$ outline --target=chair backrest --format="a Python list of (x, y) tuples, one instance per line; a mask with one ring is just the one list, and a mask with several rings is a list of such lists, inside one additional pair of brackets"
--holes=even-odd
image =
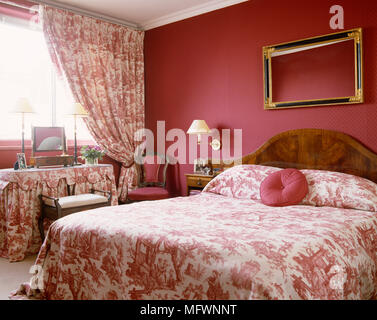
[(138, 169), (138, 187), (155, 186), (162, 187), (166, 187), (166, 175), (167, 169), (169, 162), (167, 157), (156, 153), (152, 154), (149, 154), (142, 156), (142, 165), (137, 165)]

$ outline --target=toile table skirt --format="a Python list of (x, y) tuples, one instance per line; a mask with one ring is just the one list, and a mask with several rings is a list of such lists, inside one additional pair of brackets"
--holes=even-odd
[(118, 200), (114, 173), (112, 165), (100, 164), (101, 165), (89, 166), (85, 165), (69, 167), (17, 170), (9, 169), (0, 170), (0, 257), (8, 258), (11, 262), (24, 260), (25, 256), (38, 253), (42, 242), (38, 228), (38, 219), (40, 215), (40, 203), (38, 197), (41, 194), (57, 197), (62, 197), (67, 195), (67, 184), (72, 188), (75, 184), (75, 194), (88, 193), (91, 188), (112, 192), (112, 205), (118, 205)]

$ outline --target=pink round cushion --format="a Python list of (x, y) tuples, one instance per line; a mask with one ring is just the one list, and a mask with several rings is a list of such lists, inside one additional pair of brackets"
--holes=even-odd
[(305, 197), (308, 192), (308, 184), (304, 174), (296, 169), (288, 168), (290, 169), (286, 169), (280, 170), (271, 174), (262, 181), (260, 188), (260, 195), (262, 203), (269, 206), (286, 206), (298, 204)]

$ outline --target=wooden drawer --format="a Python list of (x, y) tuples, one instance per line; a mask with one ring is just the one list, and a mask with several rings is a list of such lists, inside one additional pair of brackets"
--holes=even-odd
[(39, 168), (41, 166), (58, 166), (56, 165), (73, 166), (74, 164), (74, 156), (62, 155), (60, 156), (47, 156), (31, 157), (30, 160), (30, 164), (31, 166)]
[(192, 187), (204, 188), (207, 184), (211, 181), (212, 177), (208, 177), (202, 176), (201, 177), (195, 176), (196, 177), (191, 176), (187, 176), (187, 186)]

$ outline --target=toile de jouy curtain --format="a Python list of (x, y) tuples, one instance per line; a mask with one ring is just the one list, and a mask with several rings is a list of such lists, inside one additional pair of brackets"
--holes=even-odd
[(143, 46), (144, 32), (134, 30), (118, 25), (43, 5), (42, 12), (43, 30), (50, 54), (59, 74), (66, 78), (75, 100), (83, 105), (87, 109), (89, 116), (85, 121), (90, 133), (98, 144), (107, 151), (108, 156), (122, 163), (122, 167), (119, 180), (118, 195), (121, 200), (125, 199), (128, 188), (133, 188), (136, 184), (136, 169), (134, 165), (134, 152), (137, 145), (134, 139), (134, 133), (144, 127), (144, 67)]

